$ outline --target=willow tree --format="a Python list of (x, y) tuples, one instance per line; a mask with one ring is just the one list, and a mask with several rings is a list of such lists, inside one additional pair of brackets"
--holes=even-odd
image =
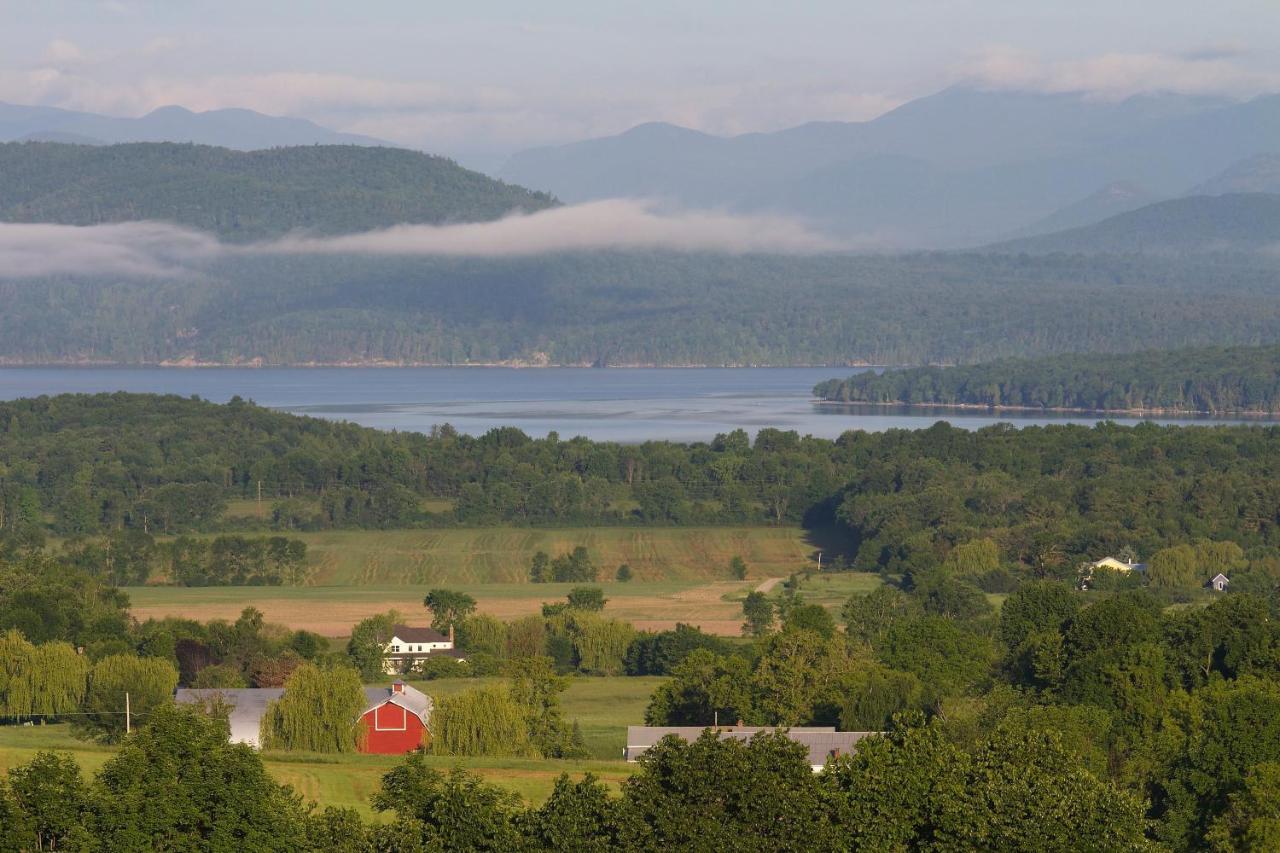
[(506, 657), (509, 637), (507, 624), (489, 614), (471, 615), (458, 625), (457, 639), (459, 647), (470, 654), (487, 654), (499, 658)]
[(0, 717), (28, 718), (33, 717), (53, 717), (77, 711), (85, 696), (89, 662), (68, 643), (54, 642), (36, 645), (27, 642), (18, 631), (12, 630), (0, 637)]
[(432, 739), (431, 748), (435, 754), (465, 756), (537, 756), (537, 750), (530, 741), (528, 713), (512, 697), (506, 688), (478, 688), (441, 699), (431, 716)]
[(34, 646), (25, 640), (20, 631), (12, 629), (0, 636), (0, 716), (14, 718), (31, 716), (30, 708), (33, 702), (32, 684), (30, 676), (32, 669), (31, 663), (34, 656)]
[(569, 621), (569, 630), (574, 646), (575, 655), (582, 671), (606, 675), (617, 675), (623, 672), (626, 653), (635, 636), (635, 629), (628, 623), (614, 619), (605, 618), (593, 613), (574, 612)]
[(177, 669), (166, 658), (140, 657), (130, 654), (116, 654), (104, 658), (93, 665), (90, 671), (80, 724), (92, 735), (105, 740), (117, 740), (126, 730), (126, 708), (134, 724), (144, 724), (155, 709), (170, 701), (179, 679)]
[(304, 663), (293, 672), (285, 683), (283, 696), (269, 705), (261, 725), (261, 740), (265, 748), (283, 749), (327, 753), (349, 753), (357, 750), (360, 730), (359, 718), (366, 709), (366, 700), (359, 673), (351, 667), (322, 668), (310, 663)]
[(32, 716), (53, 717), (76, 712), (85, 698), (90, 664), (86, 657), (78, 653), (71, 644), (64, 642), (50, 642), (35, 647), (32, 659), (32, 679), (35, 686), (31, 711)]

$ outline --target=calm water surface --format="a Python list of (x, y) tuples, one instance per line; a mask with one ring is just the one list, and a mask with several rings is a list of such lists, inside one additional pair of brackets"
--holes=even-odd
[[(131, 391), (196, 395), (219, 403), (237, 395), (285, 411), (359, 423), (376, 428), (424, 431), (446, 422), (463, 432), (477, 435), (495, 426), (512, 425), (539, 437), (556, 430), (563, 438), (582, 435), (598, 440), (637, 442), (654, 439), (700, 441), (740, 427), (752, 434), (765, 427), (793, 430), (830, 438), (850, 429), (880, 431), (892, 428), (924, 428), (941, 419), (972, 429), (1002, 421), (1019, 425), (1097, 422), (1098, 417), (970, 413), (950, 410), (816, 405), (810, 391), (817, 382), (854, 371), (836, 368), (646, 369), (506, 369), (502, 368), (308, 369), (200, 369), (0, 368), (0, 400), (72, 392)], [(1203, 418), (1153, 419), (1162, 423), (1233, 423), (1244, 419)], [(1137, 423), (1137, 418), (1111, 418), (1120, 423)]]

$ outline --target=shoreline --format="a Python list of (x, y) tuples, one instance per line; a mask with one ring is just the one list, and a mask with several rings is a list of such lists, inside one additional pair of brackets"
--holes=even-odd
[(867, 364), (755, 364), (751, 363), (701, 364), (622, 363), (612, 364), (529, 362), (517, 360), (490, 362), (449, 363), (439, 362), (408, 362), (375, 360), (367, 361), (267, 362), (256, 359), (242, 362), (212, 362), (192, 360), (181, 360), (154, 362), (119, 362), (90, 360), (27, 362), (0, 358), (0, 369), (162, 369), (169, 370), (210, 369), (288, 369), (292, 370), (327, 369), (491, 369), (495, 368), (528, 370), (559, 369), (587, 370), (644, 369), (692, 370), (709, 369), (803, 369), (862, 370), (886, 368), (890, 366)]
[(1146, 416), (1189, 417), (1205, 416), (1255, 417), (1261, 419), (1280, 419), (1280, 411), (1258, 410), (1192, 410), (1168, 408), (1100, 409), (1069, 407), (1039, 407), (977, 404), (969, 403), (930, 403), (843, 401), (816, 398), (812, 401), (817, 405), (923, 409), (942, 409), (973, 412), (1048, 413), (1070, 415), (1111, 415), (1137, 417)]

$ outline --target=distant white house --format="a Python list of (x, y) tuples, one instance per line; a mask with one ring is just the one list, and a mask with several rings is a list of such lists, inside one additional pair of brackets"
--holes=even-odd
[(1229, 578), (1221, 573), (1217, 573), (1209, 582), (1209, 586), (1214, 590), (1218, 592), (1224, 592), (1230, 582)]
[(392, 636), (384, 646), (384, 671), (388, 674), (395, 674), (407, 672), (413, 667), (433, 657), (449, 657), (459, 661), (465, 658), (455, 647), (454, 628), (450, 627), (447, 635), (429, 627), (414, 627), (403, 625), (394, 625)]

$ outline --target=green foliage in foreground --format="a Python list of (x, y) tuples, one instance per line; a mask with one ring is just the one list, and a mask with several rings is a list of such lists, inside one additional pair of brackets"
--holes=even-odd
[(1128, 354), (1071, 354), (952, 367), (929, 367), (861, 373), (842, 380), (832, 379), (814, 387), (815, 395), (829, 401), (886, 404), (930, 404), (1100, 411), (1163, 410), (1182, 412), (1248, 412), (1271, 413), (1280, 411), (1280, 346), (1224, 347), (1167, 351), (1151, 350)]
[(50, 222), (83, 225), (145, 220), (170, 222), (214, 233), (231, 241), (261, 240), (299, 230), (320, 234), (350, 233), (406, 223), (435, 223), (492, 220), (516, 210), (535, 211), (556, 204), (550, 196), (509, 185), (461, 167), (447, 159), (398, 148), (339, 145), (284, 147), (244, 152), (211, 146), (168, 143), (134, 143), (100, 146), (33, 142), (0, 144), (0, 222)]
[[(805, 750), (780, 735), (763, 735), (748, 741), (722, 740), (708, 733), (691, 744), (669, 737), (648, 752), (616, 798), (589, 774), (578, 782), (562, 776), (548, 801), (537, 808), (459, 768), (441, 774), (415, 753), (385, 775), (371, 802), (391, 820), (368, 826), (352, 811), (306, 807), (292, 790), (271, 781), (257, 755), (243, 745), (227, 745), (225, 723), (170, 706), (157, 713), (90, 782), (83, 779), (75, 762), (47, 753), (11, 771), (0, 784), (0, 815), (5, 816), (3, 849), (121, 850), (136, 849), (415, 851), (429, 850), (498, 851), (533, 849), (662, 851), (692, 849), (715, 851), (946, 849), (1137, 850), (1143, 845), (1142, 803), (1093, 775), (1051, 731), (1001, 729), (968, 750), (948, 745), (937, 726), (905, 726), (836, 761), (824, 773), (811, 773)], [(1233, 830), (1250, 832), (1251, 804), (1240, 801)]]

